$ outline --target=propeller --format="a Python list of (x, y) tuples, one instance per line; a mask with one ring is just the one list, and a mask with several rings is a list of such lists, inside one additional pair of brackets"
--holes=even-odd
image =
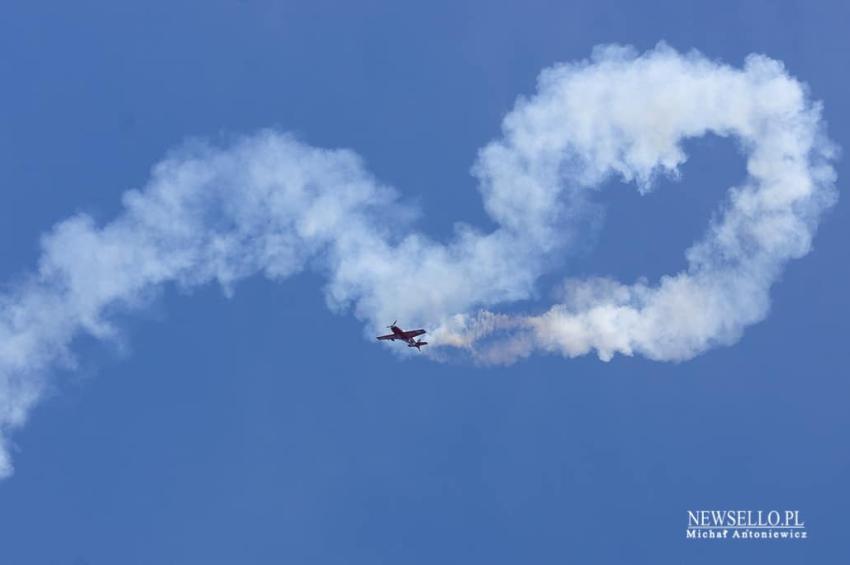
[(396, 320), (389, 326), (386, 327), (389, 329), (393, 329), (391, 328), (397, 324), (397, 320)]

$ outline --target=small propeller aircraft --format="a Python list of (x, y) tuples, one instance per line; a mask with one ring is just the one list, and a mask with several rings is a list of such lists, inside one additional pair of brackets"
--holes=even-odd
[(377, 337), (378, 340), (388, 340), (392, 341), (399, 340), (405, 341), (409, 347), (414, 347), (421, 351), (421, 346), (425, 345), (429, 342), (414, 339), (418, 336), (426, 333), (425, 329), (420, 329), (405, 331), (396, 325), (397, 324), (397, 320), (387, 327), (393, 332), (389, 334)]

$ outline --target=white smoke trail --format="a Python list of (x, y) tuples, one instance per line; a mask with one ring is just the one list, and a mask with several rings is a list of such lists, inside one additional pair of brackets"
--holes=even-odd
[[(432, 328), (433, 348), (460, 347), (480, 361), (506, 363), (539, 349), (574, 357), (595, 349), (600, 357), (638, 353), (660, 360), (687, 359), (714, 345), (734, 342), (744, 328), (767, 315), (769, 288), (788, 259), (807, 254), (819, 214), (835, 199), (831, 144), (823, 137), (819, 106), (808, 99), (804, 86), (786, 73), (779, 62), (752, 55), (740, 71), (693, 54), (681, 55), (662, 44), (642, 56), (624, 47), (598, 47), (589, 61), (552, 67), (541, 74), (537, 95), (520, 101), (503, 122), (504, 136), (483, 148), (474, 169), (487, 212), (500, 227), (486, 235), (461, 224), (452, 242), (442, 244), (410, 229), (415, 211), (398, 203), (394, 191), (374, 181), (354, 152), (312, 148), (285, 134), (265, 131), (220, 149), (195, 143), (157, 165), (146, 188), (125, 193), (123, 213), (102, 227), (83, 214), (60, 223), (43, 238), (38, 270), (0, 298), (0, 476), (11, 474), (8, 446), (10, 432), (24, 423), (31, 408), (44, 393), (50, 368), (72, 364), (71, 342), (83, 332), (106, 339), (115, 333), (109, 319), (114, 312), (139, 307), (165, 283), (187, 288), (217, 280), (228, 292), (239, 279), (258, 273), (278, 281), (312, 264), (327, 275), (326, 298), (333, 309), (350, 309), (373, 330), (393, 318)], [(720, 217), (687, 253), (688, 270), (653, 284), (626, 285), (604, 279), (566, 281), (563, 302), (538, 315), (512, 316), (480, 310), (533, 296), (537, 278), (576, 242), (594, 214), (590, 189), (615, 174), (647, 191), (658, 174), (674, 175), (685, 159), (680, 141), (709, 133), (737, 138), (747, 157), (749, 178), (733, 189)]]
[[(680, 141), (709, 133), (737, 138), (747, 158), (748, 178), (731, 190), (718, 218), (711, 223), (704, 237), (687, 250), (688, 269), (652, 285), (642, 282), (628, 286), (609, 279), (567, 280), (564, 290), (565, 300), (538, 316), (504, 318), (487, 313), (457, 317), (441, 328), (441, 339), (467, 347), (483, 362), (508, 362), (539, 349), (574, 357), (594, 350), (605, 361), (615, 354), (640, 354), (655, 360), (687, 360), (715, 345), (735, 343), (745, 326), (763, 320), (769, 309), (769, 290), (787, 260), (807, 255), (820, 213), (835, 201), (835, 173), (829, 163), (835, 150), (824, 134), (819, 105), (810, 101), (803, 85), (788, 75), (780, 63), (762, 56), (749, 56), (742, 71), (712, 62), (697, 54), (681, 55), (662, 45), (638, 58), (630, 48), (606, 47), (597, 50), (591, 62), (553, 67), (542, 74), (537, 95), (528, 101), (521, 100), (505, 120), (505, 138), (484, 148), (479, 166), (485, 172), (502, 171), (497, 163), (511, 162), (510, 172), (483, 185), (514, 182), (528, 171), (551, 199), (546, 206), (556, 206), (558, 174), (565, 185), (596, 186), (611, 173), (638, 184), (640, 191), (648, 191), (656, 174), (677, 174), (677, 167), (686, 160)], [(490, 347), (482, 337), (507, 330), (509, 334)], [(492, 198), (487, 210), (494, 211)]]

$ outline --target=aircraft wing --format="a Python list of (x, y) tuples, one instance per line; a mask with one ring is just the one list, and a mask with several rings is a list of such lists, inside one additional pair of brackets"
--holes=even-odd
[(423, 329), (416, 329), (418, 330), (413, 330), (402, 332), (402, 337), (405, 339), (409, 339), (426, 333), (427, 332)]
[(378, 336), (377, 339), (380, 340), (394, 340), (398, 338), (396, 337), (399, 337), (394, 334), (387, 334), (389, 335)]

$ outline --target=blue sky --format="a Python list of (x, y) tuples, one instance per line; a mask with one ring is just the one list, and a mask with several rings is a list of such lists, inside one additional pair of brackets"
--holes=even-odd
[[(78, 368), (55, 373), (52, 391), (15, 435), (15, 475), (0, 482), (0, 562), (7, 563), (588, 563), (843, 562), (850, 554), (844, 531), (850, 469), (846, 335), (848, 331), (846, 202), (826, 213), (810, 255), (790, 264), (774, 290), (768, 320), (749, 328), (738, 343), (677, 364), (616, 356), (613, 361), (538, 355), (504, 368), (403, 359), (364, 339), (362, 322), (326, 309), (322, 278), (310, 271), (277, 284), (255, 276), (239, 283), (231, 299), (211, 284), (187, 294), (171, 286), (146, 309), (120, 318), (119, 343), (77, 340)], [(500, 121), (519, 94), (533, 94), (537, 73), (553, 63), (587, 57), (595, 44), (617, 42), (648, 50), (660, 40), (739, 66), (748, 53), (761, 52), (782, 61), (823, 102), (830, 138), (847, 147), (846, 7), (839, 3), (678, 3), (433, 3), (417, 8), (391, 4), (245, 2), (171, 3), (122, 6), (111, 3), (14, 3), (0, 21), (0, 67), (6, 79), (0, 106), (1, 274), (9, 282), (34, 268), (40, 234), (77, 211), (106, 222), (119, 211), (123, 191), (145, 185), (151, 166), (188, 137), (221, 138), (274, 125), (320, 147), (350, 147), (364, 157), (369, 170), (423, 210), (417, 227), (436, 238), (447, 238), (458, 219), (491, 229), (469, 170), (480, 147), (499, 134)], [(641, 197), (631, 185), (605, 191), (606, 221), (592, 245), (539, 283), (544, 296), (559, 278), (571, 273), (653, 278), (683, 268), (683, 249), (699, 236), (726, 189), (744, 175), (744, 162), (731, 142), (711, 137), (690, 141), (682, 179)], [(684, 539), (687, 509), (700, 508), (799, 508), (810, 529), (806, 542), (700, 543)], [(838, 161), (839, 190), (847, 166)]]

